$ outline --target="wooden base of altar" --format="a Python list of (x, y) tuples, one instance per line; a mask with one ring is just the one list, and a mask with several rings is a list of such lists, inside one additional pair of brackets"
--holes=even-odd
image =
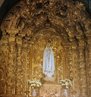
[(40, 94), (39, 92), (40, 95), (38, 96), (43, 97), (60, 97), (61, 95), (61, 85), (55, 84), (43, 84), (43, 85), (40, 89)]

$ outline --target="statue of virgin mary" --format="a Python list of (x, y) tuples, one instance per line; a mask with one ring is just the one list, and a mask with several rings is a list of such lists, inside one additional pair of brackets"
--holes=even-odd
[(43, 60), (43, 73), (46, 77), (51, 78), (54, 76), (55, 68), (54, 58), (54, 54), (52, 48), (51, 49), (50, 44), (48, 44), (45, 49), (44, 51)]

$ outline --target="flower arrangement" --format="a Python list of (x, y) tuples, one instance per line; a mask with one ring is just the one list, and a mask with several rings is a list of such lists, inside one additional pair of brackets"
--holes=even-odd
[(40, 80), (32, 79), (34, 80), (28, 80), (28, 84), (29, 83), (31, 87), (41, 87), (42, 84)]
[(70, 88), (68, 87), (72, 86), (72, 81), (70, 79), (66, 79), (64, 80), (60, 80), (59, 82), (61, 85), (67, 87), (65, 88)]

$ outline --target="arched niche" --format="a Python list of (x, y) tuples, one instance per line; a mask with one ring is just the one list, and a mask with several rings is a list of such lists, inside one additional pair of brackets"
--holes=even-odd
[(44, 78), (43, 73), (43, 56), (44, 50), (46, 46), (48, 43), (49, 40), (50, 42), (51, 48), (52, 48), (54, 53), (55, 67), (56, 67), (55, 74), (55, 81), (53, 82), (58, 83), (60, 79), (64, 79), (68, 77), (69, 75), (68, 71), (70, 70), (68, 70), (67, 59), (66, 61), (67, 57), (66, 59), (67, 53), (65, 52), (67, 52), (64, 45), (65, 45), (65, 44), (62, 37), (60, 35), (59, 37), (58, 31), (57, 33), (54, 29), (50, 28), (47, 28), (49, 29), (43, 29), (38, 32), (34, 35), (30, 41), (30, 55), (29, 53), (30, 57), (30, 64), (32, 68), (30, 68), (32, 72), (31, 75), (31, 76), (36, 78), (39, 79)]

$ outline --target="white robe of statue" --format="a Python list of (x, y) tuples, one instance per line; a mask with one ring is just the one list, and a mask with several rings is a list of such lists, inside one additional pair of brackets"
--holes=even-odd
[(52, 48), (49, 46), (45, 48), (43, 58), (43, 73), (45, 76), (50, 78), (53, 77), (55, 70), (54, 58), (54, 54)]

